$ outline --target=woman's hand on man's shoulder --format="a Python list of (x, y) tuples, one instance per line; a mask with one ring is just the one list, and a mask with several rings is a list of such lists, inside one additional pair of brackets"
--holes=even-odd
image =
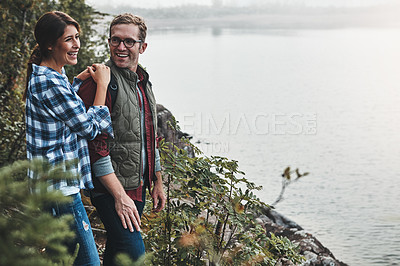
[(109, 67), (103, 64), (93, 64), (92, 66), (88, 68), (90, 74), (94, 80), (97, 84), (98, 85), (102, 85), (102, 87), (107, 87), (110, 81), (111, 76)]

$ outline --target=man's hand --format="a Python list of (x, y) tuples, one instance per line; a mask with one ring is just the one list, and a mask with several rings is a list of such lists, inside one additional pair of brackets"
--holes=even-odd
[(165, 206), (166, 200), (165, 192), (164, 191), (162, 181), (161, 171), (159, 171), (157, 172), (156, 173), (157, 180), (154, 184), (153, 189), (151, 194), (153, 201), (153, 209), (157, 212), (161, 211)]
[(137, 231), (140, 231), (140, 217), (135, 204), (133, 200), (124, 192), (119, 199), (115, 199), (115, 208), (118, 215), (121, 220), (122, 224), (125, 229), (128, 227), (131, 232), (133, 232), (133, 225)]
[(133, 200), (127, 195), (121, 184), (116, 177), (115, 172), (110, 174), (106, 175), (99, 178), (102, 183), (112, 195), (115, 201), (115, 208), (118, 215), (121, 220), (122, 224), (125, 229), (129, 228), (130, 231), (133, 232), (135, 227), (136, 231), (140, 231), (140, 217), (135, 204)]

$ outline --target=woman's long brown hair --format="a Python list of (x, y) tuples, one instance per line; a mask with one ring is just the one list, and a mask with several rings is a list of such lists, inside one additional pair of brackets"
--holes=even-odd
[(31, 54), (30, 58), (28, 62), (26, 80), (26, 87), (23, 96), (23, 100), (26, 101), (27, 93), (30, 77), (33, 71), (32, 64), (40, 65), (43, 58), (47, 58), (51, 56), (51, 54), (49, 50), (49, 46), (54, 45), (60, 37), (64, 34), (65, 28), (69, 25), (73, 25), (80, 33), (80, 27), (78, 23), (72, 18), (68, 14), (58, 11), (54, 11), (46, 13), (39, 18), (36, 24), (34, 32), (35, 39), (37, 43)]

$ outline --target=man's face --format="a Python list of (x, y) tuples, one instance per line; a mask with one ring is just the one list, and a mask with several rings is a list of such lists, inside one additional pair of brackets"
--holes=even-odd
[(111, 34), (110, 38), (109, 43), (110, 52), (112, 61), (120, 68), (127, 68), (136, 73), (138, 62), (139, 54), (142, 54), (145, 50), (147, 46), (147, 43), (142, 43), (136, 42), (132, 47), (128, 48), (122, 41), (116, 46), (112, 46), (110, 40), (114, 39), (114, 40), (118, 39), (122, 40), (131, 39), (138, 41), (139, 39), (139, 29), (137, 25), (131, 24), (117, 24), (111, 28)]

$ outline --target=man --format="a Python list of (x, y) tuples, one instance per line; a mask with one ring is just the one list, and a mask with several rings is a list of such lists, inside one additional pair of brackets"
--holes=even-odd
[[(110, 26), (110, 37), (108, 41), (110, 50), (111, 58), (106, 64), (111, 70), (112, 76), (107, 95), (106, 105), (110, 108), (115, 138), (111, 139), (106, 135), (101, 135), (89, 144), (95, 189), (91, 193), (91, 200), (97, 211), (107, 231), (107, 241), (104, 256), (104, 265), (114, 265), (115, 256), (119, 253), (127, 253), (134, 261), (144, 254), (144, 246), (140, 231), (140, 219), (145, 203), (145, 191), (147, 186), (153, 199), (154, 209), (160, 212), (164, 207), (166, 199), (162, 184), (160, 160), (156, 144), (157, 121), (156, 104), (147, 72), (138, 63), (139, 55), (145, 52), (147, 45), (145, 41), (147, 28), (142, 18), (131, 14), (123, 14), (114, 18)], [(92, 80), (83, 84), (78, 93), (88, 107), (94, 99), (95, 85)]]

